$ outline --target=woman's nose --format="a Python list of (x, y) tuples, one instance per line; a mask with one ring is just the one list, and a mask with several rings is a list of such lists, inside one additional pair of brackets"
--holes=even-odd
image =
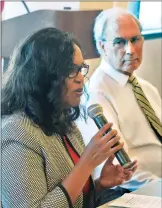
[(79, 83), (83, 83), (84, 81), (84, 77), (80, 71), (77, 76), (75, 78), (75, 82)]

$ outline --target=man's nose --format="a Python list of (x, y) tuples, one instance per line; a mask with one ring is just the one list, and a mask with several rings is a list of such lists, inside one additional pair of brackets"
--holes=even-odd
[(135, 51), (135, 50), (134, 46), (130, 40), (129, 40), (125, 47), (126, 53), (126, 54), (130, 54), (130, 55), (134, 53)]

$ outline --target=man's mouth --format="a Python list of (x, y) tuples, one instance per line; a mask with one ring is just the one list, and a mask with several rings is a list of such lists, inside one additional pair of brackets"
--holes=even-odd
[(135, 59), (124, 60), (124, 62), (133, 62), (139, 60), (137, 58)]

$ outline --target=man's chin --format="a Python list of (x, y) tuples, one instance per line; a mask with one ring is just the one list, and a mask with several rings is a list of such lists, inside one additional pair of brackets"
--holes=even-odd
[(123, 74), (127, 75), (131, 75), (134, 71), (136, 69), (132, 70), (117, 70), (119, 71)]
[(126, 68), (118, 70), (120, 71), (120, 72), (126, 75), (130, 75), (137, 69), (139, 68), (137, 67), (132, 68), (134, 67), (129, 67), (131, 68)]
[(127, 71), (126, 72), (127, 76), (128, 75), (134, 74), (132, 73), (138, 68), (133, 68), (135, 69), (130, 69)]

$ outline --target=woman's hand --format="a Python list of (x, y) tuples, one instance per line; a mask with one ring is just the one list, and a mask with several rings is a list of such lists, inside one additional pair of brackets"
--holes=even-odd
[[(91, 140), (87, 146), (81, 158), (82, 162), (83, 160), (86, 165), (87, 163), (87, 168), (90, 168), (91, 170), (91, 171), (97, 166), (112, 155), (123, 147), (123, 143), (120, 144), (116, 146), (114, 146), (120, 139), (121, 138), (117, 135), (117, 131), (115, 130), (111, 130), (110, 132), (107, 131), (111, 128), (112, 124), (110, 123), (107, 124), (99, 130), (99, 131)], [(106, 131), (107, 132), (109, 132), (105, 135), (104, 135)]]
[(110, 156), (104, 165), (101, 172), (100, 178), (96, 180), (96, 188), (98, 191), (104, 188), (111, 188), (118, 185), (122, 184), (125, 181), (130, 180), (134, 172), (136, 171), (137, 167), (137, 161), (133, 161), (131, 165), (127, 168), (124, 168), (120, 165), (114, 165), (113, 162), (115, 156), (113, 155), (111, 156)]
[[(62, 181), (62, 186), (65, 188), (69, 195), (73, 204), (80, 193), (93, 170), (94, 168), (104, 161), (110, 156), (119, 150), (123, 147), (123, 144), (120, 144), (114, 147), (113, 146), (119, 141), (120, 137), (118, 136), (117, 135), (117, 131), (113, 130), (109, 132), (108, 131), (112, 125), (111, 123), (107, 124), (102, 128), (99, 131), (91, 140), (85, 149), (78, 162), (74, 167), (67, 177)], [(104, 134), (107, 132), (108, 132), (105, 136)]]

